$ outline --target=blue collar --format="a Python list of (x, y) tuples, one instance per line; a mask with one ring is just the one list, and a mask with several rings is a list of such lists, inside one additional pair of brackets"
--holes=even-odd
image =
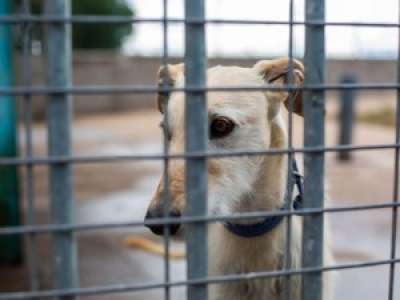
[[(272, 231), (274, 229), (282, 222), (285, 216), (281, 215), (276, 216), (267, 216), (262, 222), (251, 224), (237, 224), (227, 221), (223, 223), (226, 229), (232, 233), (238, 236), (248, 238), (257, 237), (265, 234)], [(296, 210), (300, 209), (303, 201), (304, 185), (302, 176), (299, 172), (295, 158), (292, 161), (292, 167), (293, 185), (297, 185), (298, 193), (293, 202), (293, 209)], [(285, 210), (287, 206), (286, 204), (281, 210)]]

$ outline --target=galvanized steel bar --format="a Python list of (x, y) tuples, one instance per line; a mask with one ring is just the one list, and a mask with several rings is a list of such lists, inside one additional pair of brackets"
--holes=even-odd
[[(200, 90), (196, 92), (186, 92), (186, 112), (185, 121), (186, 151), (190, 153), (194, 151), (207, 151), (208, 129), (208, 123), (206, 95), (204, 90)], [(185, 24), (185, 85), (204, 86), (206, 82), (206, 45), (204, 24)], [(208, 182), (207, 171), (207, 158), (190, 159), (186, 159), (186, 194), (187, 200), (186, 215), (191, 216), (199, 216), (207, 214), (207, 186)], [(207, 225), (205, 222), (197, 224), (188, 224), (186, 237), (187, 249), (187, 275), (189, 280), (193, 280), (206, 277), (208, 273), (207, 252)], [(185, 5), (185, 18), (197, 18), (204, 19), (205, 15), (205, 0), (186, 0)], [(207, 300), (207, 284), (188, 285), (188, 300)]]
[[(257, 272), (234, 274), (219, 276), (210, 276), (202, 278), (190, 280), (172, 281), (167, 284), (171, 287), (185, 286), (192, 285), (217, 284), (247, 280), (274, 278), (291, 275), (293, 276), (318, 272), (328, 272), (342, 270), (368, 268), (388, 265), (391, 263), (400, 263), (400, 258), (392, 260), (390, 259), (375, 260), (366, 262), (356, 263), (341, 264), (323, 267), (304, 268), (300, 269), (292, 270), (261, 271)], [(102, 295), (118, 293), (123, 293), (164, 288), (166, 283), (158, 281), (151, 283), (125, 284), (114, 284), (99, 286), (95, 286), (73, 289), (47, 290), (27, 293), (23, 292), (0, 293), (0, 300), (44, 299), (53, 298), (59, 296), (79, 295), (87, 297), (97, 295)]]
[(394, 203), (392, 201), (387, 203), (367, 205), (341, 206), (325, 208), (293, 210), (289, 211), (285, 210), (235, 214), (214, 216), (210, 215), (207, 216), (183, 217), (156, 218), (146, 221), (117, 222), (93, 224), (71, 224), (67, 225), (57, 224), (59, 225), (52, 224), (28, 226), (0, 227), (0, 235), (31, 234), (31, 233), (40, 234), (45, 234), (57, 232), (65, 232), (72, 231), (83, 232), (101, 230), (110, 230), (135, 227), (142, 227), (146, 225), (151, 225), (174, 224), (178, 223), (182, 224), (212, 222), (221, 222), (229, 220), (231, 221), (249, 219), (256, 219), (274, 216), (283, 216), (285, 217), (291, 215), (301, 216), (324, 213), (340, 213), (365, 210), (387, 209), (400, 206), (400, 202)]
[[(66, 24), (54, 24), (47, 25), (46, 45), (48, 85), (52, 87), (69, 87), (71, 83), (71, 33), (70, 26)], [(72, 110), (72, 98), (63, 92), (48, 96), (48, 125), (49, 135), (48, 148), (49, 156), (71, 155), (71, 132)], [(53, 224), (74, 224), (74, 192), (72, 166), (68, 163), (50, 165), (50, 187), (51, 219)], [(74, 232), (64, 232), (53, 234), (53, 242), (54, 284), (56, 288), (78, 288), (78, 276), (77, 247)], [(63, 17), (69, 17), (71, 9), (71, 4), (69, 0), (46, 0), (45, 9), (46, 14)], [(58, 297), (64, 300), (76, 299), (75, 296)]]
[[(294, 36), (293, 35), (294, 2), (295, 0), (289, 0), (289, 23), (288, 50), (289, 64), (288, 69), (289, 71), (287, 81), (288, 85), (293, 85), (294, 80), (293, 65)], [(292, 222), (292, 215), (288, 215), (286, 219), (286, 228), (285, 232), (286, 236), (284, 259), (284, 269), (287, 270), (292, 268)], [(293, 175), (292, 177), (293, 167), (292, 161), (294, 158), (294, 154), (289, 152), (287, 155), (287, 171), (286, 194), (286, 198), (284, 199), (287, 210), (292, 211), (293, 181)], [(289, 97), (288, 99), (289, 103), (288, 108), (289, 112), (288, 119), (288, 142), (287, 146), (289, 150), (293, 148), (293, 110), (294, 104), (293, 93), (289, 93)], [(284, 279), (283, 299), (288, 300), (292, 299), (292, 279), (290, 275)]]
[[(324, 127), (325, 99), (324, 90), (317, 91), (308, 91), (304, 92), (303, 110), (304, 112), (304, 147), (324, 146)], [(323, 84), (325, 72), (325, 27), (322, 25), (314, 27), (307, 26), (305, 38), (305, 84)], [(302, 264), (303, 268), (310, 268), (323, 266), (324, 217), (322, 213), (304, 217), (302, 260)], [(322, 208), (324, 205), (324, 152), (307, 153), (304, 155), (305, 179), (304, 208)], [(323, 273), (319, 271), (302, 275), (302, 300), (323, 300)], [(305, 21), (321, 20), (325, 19), (325, 0), (306, 0), (305, 5)]]
[(64, 93), (76, 95), (98, 95), (121, 94), (153, 94), (157, 92), (167, 93), (174, 92), (194, 92), (192, 93), (207, 91), (219, 92), (228, 91), (233, 92), (256, 91), (317, 91), (352, 90), (356, 89), (361, 90), (395, 90), (400, 88), (400, 84), (396, 83), (362, 83), (360, 84), (345, 85), (337, 84), (309, 85), (298, 86), (288, 85), (284, 87), (267, 85), (261, 86), (251, 86), (247, 85), (241, 86), (214, 86), (210, 87), (204, 86), (191, 86), (187, 85), (185, 88), (179, 87), (168, 87), (164, 88), (153, 85), (100, 85), (85, 85), (70, 87), (59, 87), (57, 88), (39, 85), (31, 87), (27, 87), (21, 86), (13, 88), (6, 88), (0, 87), (0, 96), (5, 95), (9, 95), (20, 96), (30, 92), (33, 95), (44, 95), (58, 93)]
[(244, 150), (220, 152), (216, 151), (184, 153), (179, 153), (166, 155), (162, 154), (107, 155), (89, 156), (90, 155), (70, 156), (36, 157), (30, 159), (22, 158), (0, 158), (0, 166), (13, 165), (18, 165), (18, 166), (30, 164), (37, 165), (55, 164), (66, 163), (82, 164), (103, 163), (110, 163), (124, 161), (163, 160), (167, 158), (173, 160), (204, 158), (240, 157), (247, 156), (259, 156), (276, 155), (292, 153), (312, 153), (323, 152), (360, 151), (382, 150), (389, 149), (395, 149), (400, 148), (400, 143), (398, 144), (380, 144), (358, 145), (348, 145), (330, 146), (324, 147), (320, 146), (303, 148), (281, 149), (257, 150)]
[[(391, 238), (390, 251), (390, 258), (395, 258), (397, 250), (398, 219), (398, 208), (393, 206), (392, 211)], [(399, 204), (399, 183), (400, 161), (400, 149), (395, 148), (394, 167), (393, 190), (393, 204)], [(394, 298), (395, 292), (394, 288), (395, 284), (396, 270), (396, 264), (391, 262), (389, 269), (389, 283), (388, 300), (393, 300)], [(396, 94), (396, 118), (395, 141), (400, 143), (400, 89), (397, 89)], [(397, 82), (400, 83), (400, 29), (398, 32), (398, 38), (397, 45), (398, 43), (397, 56)], [(400, 15), (399, 20), (400, 22)]]
[[(85, 24), (118, 24), (141, 23), (153, 23), (159, 24), (164, 22), (163, 18), (118, 16), (116, 15), (111, 16), (97, 15), (76, 15), (68, 17), (50, 16), (28, 16), (9, 15), (5, 16), (0, 16), (0, 23), (17, 24), (23, 22), (27, 22), (39, 24), (48, 23), (62, 23)], [(201, 19), (195, 18), (191, 19), (171, 17), (172, 18), (168, 18), (168, 23), (175, 24), (189, 23), (190, 24), (202, 24), (225, 25), (281, 25), (283, 26), (288, 25), (292, 22), (277, 20), (258, 20), (236, 19), (227, 19), (217, 18)], [(392, 22), (326, 22), (319, 20), (314, 21), (293, 21), (291, 25), (298, 26), (318, 26), (322, 25), (336, 27), (366, 27), (389, 28), (400, 28), (400, 23)]]
[[(22, 24), (22, 29), (23, 41), (21, 74), (23, 74), (23, 84), (26, 86), (32, 86), (32, 57), (31, 53), (32, 41), (32, 31), (33, 27), (31, 23), (27, 22)], [(27, 241), (28, 248), (27, 255), (29, 267), (30, 286), (31, 292), (39, 289), (39, 257), (37, 251), (37, 242), (35, 234), (28, 234)], [(25, 132), (25, 157), (30, 160), (33, 156), (32, 125), (32, 95), (28, 93), (23, 96), (23, 120)], [(34, 184), (34, 166), (31, 164), (26, 164), (26, 179), (25, 196), (27, 203), (27, 223), (33, 227), (36, 223), (35, 203)], [(26, 16), (31, 16), (31, 0), (24, 0), (22, 3), (22, 14)]]
[[(168, 0), (163, 0), (163, 18), (164, 20), (162, 24), (163, 28), (163, 53), (161, 61), (163, 66), (166, 71), (166, 78), (162, 80), (164, 87), (167, 86), (167, 78), (169, 77), (168, 70)], [(164, 217), (168, 217), (171, 205), (170, 201), (169, 180), (169, 158), (165, 157), (163, 164), (163, 183), (164, 187), (162, 195), (163, 199), (163, 207)], [(164, 226), (164, 278), (165, 283), (168, 283), (170, 280), (170, 262), (169, 258), (170, 254), (170, 227), (167, 223)], [(168, 120), (169, 122), (169, 113), (168, 109), (165, 109), (163, 115), (163, 153), (168, 156), (169, 152), (169, 140), (167, 131), (169, 127)], [(164, 300), (168, 300), (171, 299), (171, 294), (170, 287), (166, 285), (164, 289)]]

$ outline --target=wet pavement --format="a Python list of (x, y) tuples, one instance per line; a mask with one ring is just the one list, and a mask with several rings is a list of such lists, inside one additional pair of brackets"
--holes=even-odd
[[(142, 220), (161, 171), (161, 162), (130, 162), (80, 165), (75, 168), (77, 208), (77, 222), (84, 223), (120, 222)], [(145, 228), (139, 227), (85, 232), (79, 235), (79, 251), (80, 281), (82, 287), (129, 284), (142, 284), (162, 282), (164, 278), (164, 262), (162, 258), (139, 250), (129, 249), (124, 243), (124, 239), (131, 234), (142, 234), (154, 239)], [(74, 133), (74, 153), (82, 155), (120, 155), (138, 153), (158, 153), (161, 149), (160, 132), (158, 128), (159, 116), (154, 113), (129, 113), (110, 116), (89, 117), (75, 122)], [(356, 152), (349, 163), (339, 163), (334, 154), (327, 154), (326, 169), (329, 193), (331, 200), (328, 206), (372, 204), (388, 202), (392, 200), (394, 155), (393, 151), (372, 151)], [(388, 209), (356, 212), (335, 213), (331, 215), (332, 242), (337, 264), (357, 263), (388, 259), (390, 254), (391, 220), (392, 211)], [(389, 266), (375, 266), (375, 267), (336, 271), (335, 299), (351, 299), (378, 300), (387, 298)], [(392, 143), (394, 138), (394, 130), (362, 125), (357, 127), (355, 134), (355, 144), (375, 144)], [(36, 204), (40, 223), (46, 223), (48, 219), (48, 206), (46, 177), (47, 171), (43, 166), (35, 169), (36, 180), (35, 185)], [(0, 270), (0, 290), (15, 290), (27, 287), (25, 271), (9, 268)], [(39, 253), (41, 286), (47, 289), (52, 276), (49, 262), (50, 252), (48, 235), (39, 238)], [(123, 300), (149, 299), (162, 299), (164, 291), (160, 289), (151, 291), (118, 293), (101, 296), (82, 297), (86, 299)], [(45, 129), (41, 126), (37, 126), (34, 132), (35, 150), (37, 155), (45, 154)], [(175, 260), (171, 262), (171, 280), (180, 280), (185, 278), (185, 264), (183, 260)], [(329, 120), (327, 128), (327, 144), (334, 144), (336, 137), (336, 124)], [(172, 288), (172, 299), (184, 299), (185, 292), (183, 288)], [(301, 121), (295, 118), (295, 141), (301, 141)], [(400, 272), (397, 272), (395, 300), (400, 298)], [(13, 283), (8, 282), (14, 275)], [(8, 278), (7, 282), (1, 278)]]

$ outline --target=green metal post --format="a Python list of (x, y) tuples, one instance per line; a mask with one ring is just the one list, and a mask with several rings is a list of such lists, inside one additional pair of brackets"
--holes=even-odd
[[(15, 166), (0, 166), (0, 226), (6, 226), (19, 225), (18, 190), (17, 171)], [(16, 107), (15, 100), (10, 96), (0, 96), (0, 157), (15, 157), (17, 152), (16, 137)], [(13, 85), (13, 66), (12, 43), (12, 38), (11, 25), (2, 23), (0, 26), (0, 88), (6, 88)], [(0, 262), (17, 262), (21, 257), (20, 237), (16, 236), (5, 236), (0, 238)], [(2, 0), (0, 3), (0, 15), (8, 15), (11, 11), (11, 1), (7, 0)]]

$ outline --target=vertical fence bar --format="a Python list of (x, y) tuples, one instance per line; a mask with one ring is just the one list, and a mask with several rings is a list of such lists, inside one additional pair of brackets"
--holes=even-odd
[[(293, 34), (294, 4), (294, 0), (289, 0), (289, 26), (288, 55), (289, 59), (288, 74), (288, 79), (287, 81), (288, 85), (292, 85), (294, 81), (293, 78), (293, 58), (294, 38)], [(293, 207), (292, 203), (293, 191), (293, 178), (292, 174), (293, 170), (293, 166), (292, 162), (294, 158), (293, 153), (289, 152), (287, 156), (288, 161), (287, 168), (287, 173), (286, 196), (285, 202), (287, 210), (292, 211)], [(288, 215), (286, 219), (287, 220), (286, 229), (285, 256), (284, 260), (285, 270), (288, 270), (292, 268), (292, 259), (291, 255), (292, 243), (292, 216)], [(293, 94), (289, 92), (289, 103), (288, 107), (289, 111), (288, 118), (288, 149), (293, 149), (293, 111), (294, 103)], [(285, 277), (283, 293), (283, 299), (288, 300), (292, 299), (292, 278), (290, 275)]]
[[(185, 24), (185, 81), (186, 86), (204, 86), (206, 79), (206, 45), (204, 24)], [(207, 150), (208, 130), (207, 104), (205, 91), (199, 92), (186, 92), (186, 152), (203, 151)], [(197, 158), (195, 159), (187, 159), (186, 164), (186, 189), (187, 203), (186, 214), (190, 216), (197, 216), (206, 215), (207, 211), (207, 158)], [(187, 258), (188, 278), (191, 279), (206, 277), (208, 272), (207, 253), (207, 225), (204, 223), (194, 223), (187, 226)], [(188, 19), (204, 19), (205, 15), (205, 11), (204, 0), (186, 0), (185, 5), (185, 17)], [(188, 299), (193, 300), (207, 300), (207, 284), (196, 285), (188, 286)]]
[[(303, 102), (304, 120), (304, 147), (324, 146), (324, 113), (325, 107), (324, 94), (324, 90), (312, 90), (305, 93)], [(324, 84), (325, 43), (324, 34), (325, 29), (323, 24), (319, 26), (306, 26), (305, 57), (305, 85)], [(304, 208), (321, 208), (324, 204), (324, 151), (312, 153), (306, 153), (304, 157), (305, 177), (305, 185)], [(314, 267), (318, 267), (323, 265), (323, 248), (324, 222), (323, 213), (304, 216), (303, 248), (302, 262), (303, 268)], [(321, 300), (323, 296), (323, 287), (322, 272), (314, 272), (302, 275), (302, 294), (303, 300)], [(324, 6), (324, 0), (306, 0), (305, 15), (306, 22), (323, 22), (325, 19)]]
[[(47, 28), (46, 47), (47, 53), (47, 66), (48, 86), (62, 88), (70, 86), (71, 82), (71, 33), (70, 26), (64, 23), (50, 23)], [(49, 141), (48, 146), (49, 156), (67, 156), (71, 154), (71, 130), (72, 108), (72, 98), (68, 94), (57, 93), (49, 96), (48, 107), (48, 119)], [(50, 165), (50, 186), (51, 218), (53, 224), (70, 224), (74, 222), (74, 203), (72, 166), (68, 162)], [(56, 288), (73, 288), (78, 286), (77, 257), (77, 248), (74, 233), (70, 232), (61, 232), (53, 235), (54, 249), (54, 279)], [(71, 9), (69, 0), (46, 0), (46, 14), (63, 18), (69, 16)], [(76, 297), (68, 296), (60, 299), (76, 299)]]
[[(169, 215), (170, 205), (169, 178), (169, 160), (167, 157), (169, 153), (169, 142), (166, 130), (164, 129), (169, 128), (168, 119), (169, 121), (168, 110), (169, 109), (165, 109), (163, 116), (163, 129), (164, 127), (163, 136), (163, 151), (166, 157), (163, 162), (163, 180), (164, 188), (162, 198), (163, 196), (163, 210), (164, 212), (163, 217), (167, 217)], [(164, 89), (166, 88), (169, 75), (168, 72), (168, 0), (163, 0), (163, 20), (162, 24), (163, 28), (163, 44), (162, 65), (166, 71), (166, 78), (162, 80)], [(164, 256), (164, 279), (165, 283), (169, 283), (170, 279), (170, 263), (169, 259), (170, 253), (170, 226), (164, 226), (164, 247), (165, 251)], [(171, 297), (171, 293), (170, 288), (167, 284), (164, 289), (164, 300), (169, 300)], [(164, 107), (167, 107), (168, 100), (169, 96), (165, 101), (167, 101)]]
[[(23, 74), (23, 82), (24, 86), (28, 87), (32, 86), (32, 59), (31, 55), (32, 35), (33, 25), (29, 22), (23, 23), (23, 38), (22, 61), (21, 74)], [(27, 256), (29, 265), (30, 285), (32, 291), (39, 289), (39, 259), (37, 251), (37, 242), (35, 234), (29, 234), (27, 238), (28, 246)], [(30, 160), (33, 156), (32, 125), (32, 97), (31, 93), (26, 93), (23, 98), (23, 107), (24, 109), (23, 120), (25, 128), (25, 157)], [(27, 223), (30, 225), (36, 225), (34, 184), (34, 168), (32, 164), (27, 164), (26, 169), (26, 184), (25, 193), (27, 201)], [(28, 18), (31, 14), (31, 0), (24, 0), (22, 3), (22, 13)]]
[[(398, 210), (397, 206), (393, 206), (392, 213), (391, 236), (390, 259), (394, 259), (396, 258), (398, 223)], [(395, 155), (393, 187), (393, 202), (398, 204), (399, 200), (399, 185), (400, 153), (400, 149), (396, 147), (395, 151)], [(400, 89), (396, 89), (396, 119), (395, 140), (396, 144), (400, 143)], [(396, 264), (392, 262), (389, 268), (389, 283), (388, 300), (393, 300), (395, 292), (394, 287), (396, 272)], [(397, 68), (397, 72), (396, 77), (397, 83), (400, 83), (400, 30), (398, 30)], [(400, 6), (400, 1), (398, 5)], [(400, 15), (399, 20), (400, 22)]]

